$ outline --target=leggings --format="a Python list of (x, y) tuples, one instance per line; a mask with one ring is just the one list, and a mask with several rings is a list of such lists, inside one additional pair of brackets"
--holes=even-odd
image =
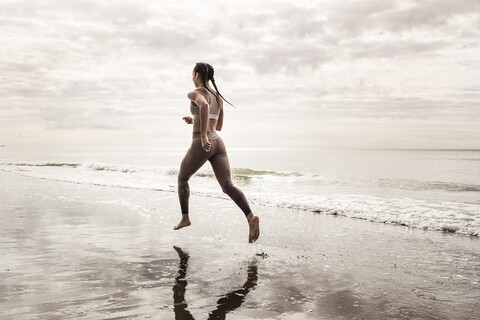
[(211, 149), (207, 152), (202, 148), (200, 132), (193, 133), (192, 143), (181, 163), (178, 179), (178, 193), (182, 214), (189, 214), (189, 199), (190, 191), (188, 182), (191, 177), (207, 160), (210, 162), (216, 178), (224, 192), (238, 205), (245, 215), (251, 213), (249, 205), (242, 191), (233, 185), (231, 178), (230, 166), (225, 146), (222, 139), (214, 132), (207, 132), (207, 136), (211, 144)]

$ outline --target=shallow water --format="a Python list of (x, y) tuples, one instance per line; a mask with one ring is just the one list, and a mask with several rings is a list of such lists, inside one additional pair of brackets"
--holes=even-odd
[[(480, 235), (480, 150), (348, 150), (326, 149), (233, 149), (228, 150), (233, 180), (247, 195), (250, 202), (263, 205), (340, 215), (384, 223), (396, 224), (431, 230), (440, 230), (476, 236)], [(178, 168), (187, 148), (188, 144), (184, 148), (63, 148), (0, 148), (0, 170), (11, 172), (26, 176), (91, 185), (102, 185), (111, 187), (176, 192)], [(226, 199), (219, 186), (210, 167), (207, 163), (191, 180), (191, 190), (194, 195)]]

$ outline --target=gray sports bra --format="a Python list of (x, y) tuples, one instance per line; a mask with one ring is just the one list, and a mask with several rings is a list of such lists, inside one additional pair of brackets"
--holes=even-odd
[[(210, 111), (209, 115), (209, 119), (213, 119), (217, 120), (220, 112), (220, 108), (218, 106), (216, 96), (211, 93), (211, 92), (207, 90), (211, 98), (211, 102), (209, 106), (209, 111)], [(199, 107), (192, 101), (191, 100), (190, 109), (193, 119), (198, 119), (200, 118), (199, 113)]]

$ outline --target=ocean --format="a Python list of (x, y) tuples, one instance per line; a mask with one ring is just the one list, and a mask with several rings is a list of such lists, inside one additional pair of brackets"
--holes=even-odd
[[(467, 150), (427, 149), (348, 149), (256, 148), (229, 148), (226, 140), (233, 181), (245, 194), (249, 202), (262, 206), (288, 208), (316, 214), (340, 215), (382, 223), (394, 224), (435, 231), (444, 231), (473, 236), (480, 235), (480, 149)], [(0, 170), (15, 173), (27, 177), (61, 181), (68, 183), (101, 186), (107, 189), (120, 188), (176, 193), (178, 167), (189, 146), (179, 148), (113, 147), (66, 148), (54, 147), (21, 148), (8, 146), (0, 148)], [(190, 180), (191, 193), (198, 196), (228, 199), (217, 183), (210, 165), (206, 163)], [(147, 204), (142, 207), (141, 214), (149, 214), (155, 210)], [(123, 199), (122, 205), (129, 207), (138, 207), (138, 203), (129, 203), (128, 199)], [(98, 194), (98, 199), (79, 199), (83, 201), (100, 201), (103, 194)]]

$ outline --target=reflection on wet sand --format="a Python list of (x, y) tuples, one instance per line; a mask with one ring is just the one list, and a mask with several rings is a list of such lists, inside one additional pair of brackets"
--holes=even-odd
[[(239, 308), (244, 301), (247, 294), (257, 285), (258, 273), (256, 262), (254, 261), (248, 266), (247, 281), (243, 284), (242, 288), (229, 292), (217, 301), (217, 308), (209, 313), (208, 319), (225, 319), (227, 313)], [(173, 287), (173, 294), (175, 318), (177, 320), (183, 320), (194, 319), (190, 312), (186, 309), (188, 305), (185, 300), (185, 295), (187, 283), (185, 279), (187, 271), (189, 255), (180, 248), (175, 246), (174, 247), (180, 258), (179, 268), (175, 283)]]
[(174, 246), (180, 258), (180, 262), (179, 266), (178, 275), (175, 279), (175, 284), (173, 287), (173, 295), (174, 305), (175, 319), (181, 320), (186, 319), (194, 319), (190, 312), (186, 309), (188, 305), (185, 300), (185, 294), (187, 283), (185, 279), (187, 271), (189, 255), (182, 250), (181, 248)]

